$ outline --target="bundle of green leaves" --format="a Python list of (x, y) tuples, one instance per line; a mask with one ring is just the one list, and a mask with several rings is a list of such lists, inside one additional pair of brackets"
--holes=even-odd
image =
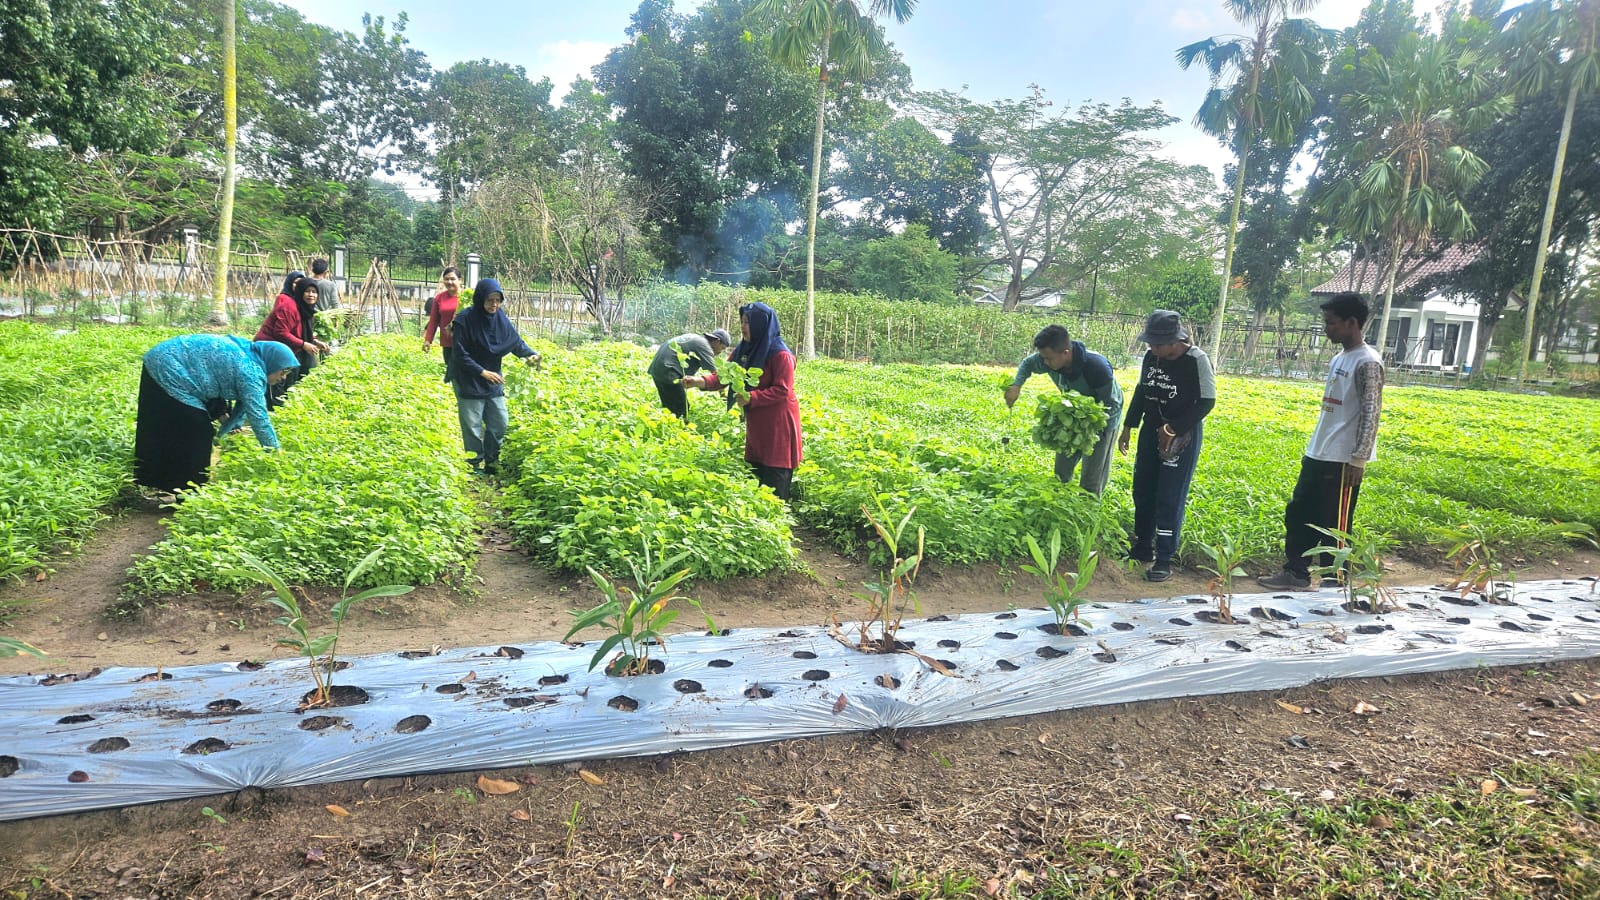
[[(571, 351), (540, 343), (545, 375), (512, 371), (507, 379), (513, 424), (501, 457), (508, 488), (502, 502), (517, 537), (548, 562), (569, 570), (624, 574), (644, 546), (659, 559), (687, 553), (682, 565), (700, 579), (759, 574), (790, 565), (795, 557), (790, 514), (784, 504), (752, 477), (742, 457), (742, 434), (737, 414), (726, 410), (722, 397), (691, 392), (689, 426), (661, 408), (644, 373), (650, 354), (627, 344), (590, 344)], [(552, 385), (535, 393), (521, 388), (519, 382), (531, 376)]]
[(1047, 450), (1072, 455), (1088, 455), (1105, 429), (1108, 413), (1094, 398), (1072, 391), (1064, 391), (1059, 393), (1041, 395), (1037, 401), (1037, 421), (1031, 432), (1034, 441)]
[(465, 576), (474, 557), (475, 513), (453, 395), (439, 378), (436, 360), (415, 352), (414, 342), (397, 335), (359, 337), (291, 390), (286, 404), (271, 414), (283, 448), (275, 453), (263, 450), (252, 436), (235, 433), (224, 439), (221, 461), (213, 468), (211, 481), (181, 504), (168, 523), (168, 537), (134, 565), (130, 593), (144, 596), (183, 593), (202, 587), (240, 591), (254, 583), (234, 572), (239, 548), (267, 561), (291, 583), (340, 586), (363, 558), (381, 546), (385, 552), (352, 586), (420, 584)]

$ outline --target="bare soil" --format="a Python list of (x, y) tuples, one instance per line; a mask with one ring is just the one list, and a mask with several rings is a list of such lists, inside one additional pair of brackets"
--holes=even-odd
[[(1207, 859), (1197, 841), (1208, 816), (1250, 797), (1411, 795), (1468, 779), (1489, 778), (1511, 763), (1560, 761), (1600, 746), (1598, 707), (1572, 699), (1600, 695), (1600, 659), (1555, 665), (1327, 683), (1290, 691), (1150, 702), (954, 727), (755, 745), (721, 751), (488, 772), (518, 789), (504, 796), (484, 792), (475, 772), (370, 780), (0, 824), (0, 896), (149, 897), (859, 896), (1032, 894), (1061, 867), (1085, 866), (1105, 895), (1227, 897), (1278, 893), (1270, 884)], [(119, 600), (131, 559), (164, 536), (163, 513), (134, 510), (114, 520), (45, 579), (0, 587), (0, 599), (33, 600), (7, 632), (48, 650), (52, 659), (0, 659), (0, 675), (121, 665), (169, 666), (280, 655), (266, 606), (249, 598), (197, 594), (134, 607)], [(574, 610), (599, 598), (587, 581), (543, 570), (500, 533), (489, 532), (469, 586), (433, 586), (358, 611), (340, 650), (342, 654), (560, 639)], [(853, 595), (870, 568), (803, 534), (805, 572), (695, 586), (693, 592), (724, 627), (813, 624), (860, 609)], [(929, 566), (918, 583), (924, 615), (1037, 605), (1031, 586), (1013, 568)], [(1192, 882), (1141, 885), (1111, 851), (1089, 861), (1071, 847), (1105, 846), (1195, 854)], [(1094, 600), (1109, 601), (1206, 592), (1206, 578), (1185, 570), (1158, 587), (1107, 564), (1095, 583)], [(1593, 575), (1600, 558), (1583, 552), (1522, 562), (1525, 579)], [(1395, 583), (1436, 584), (1448, 574), (1425, 562), (1397, 564)], [(1558, 896), (1533, 872), (1506, 894)], [(1376, 715), (1351, 713), (1359, 701), (1378, 708)], [(200, 814), (209, 805), (226, 823)]]

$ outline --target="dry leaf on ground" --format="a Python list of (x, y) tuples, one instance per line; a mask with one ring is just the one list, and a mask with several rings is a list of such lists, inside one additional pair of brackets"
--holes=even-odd
[(491, 795), (504, 795), (514, 793), (521, 790), (521, 785), (513, 781), (495, 779), (480, 775), (476, 783), (478, 788), (486, 794)]
[(578, 773), (580, 778), (584, 781), (592, 785), (599, 786), (604, 784), (604, 779), (600, 776), (586, 769), (580, 769)]
[(352, 814), (345, 808), (336, 804), (329, 804), (324, 807), (328, 812), (337, 817), (347, 817)]
[(1305, 710), (1304, 707), (1282, 700), (1276, 700), (1278, 706), (1287, 711), (1294, 714), (1304, 714)]
[(1352, 709), (1351, 712), (1357, 715), (1368, 716), (1378, 714), (1381, 710), (1377, 707), (1362, 701), (1358, 701)]

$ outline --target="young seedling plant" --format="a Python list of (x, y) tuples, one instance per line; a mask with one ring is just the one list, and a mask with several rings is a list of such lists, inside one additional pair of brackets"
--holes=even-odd
[(277, 644), (295, 651), (308, 660), (315, 689), (303, 708), (310, 709), (328, 705), (331, 699), (333, 672), (338, 669), (336, 653), (343, 625), (353, 604), (374, 598), (401, 596), (414, 590), (410, 585), (388, 585), (373, 587), (350, 597), (349, 590), (381, 557), (384, 547), (376, 547), (347, 574), (341, 598), (329, 611), (335, 629), (330, 633), (313, 636), (301, 605), (284, 580), (262, 561), (245, 550), (236, 552), (244, 568), (228, 570), (225, 574), (235, 577), (255, 578), (270, 585), (273, 591), (264, 598), (284, 613), (273, 621), (289, 631), (289, 636), (278, 639)]
[[(665, 647), (665, 629), (680, 613), (670, 605), (675, 601), (682, 601), (701, 610), (700, 602), (677, 592), (677, 588), (690, 574), (688, 567), (666, 574), (689, 555), (685, 552), (655, 563), (649, 545), (644, 543), (644, 567), (633, 560), (629, 560), (634, 582), (633, 588), (616, 584), (590, 566), (588, 572), (605, 599), (602, 603), (586, 611), (574, 613), (575, 620), (565, 640), (587, 628), (600, 625), (612, 631), (601, 643), (588, 664), (591, 671), (613, 650), (620, 650), (606, 665), (606, 674), (621, 676), (645, 674), (649, 669), (651, 647)], [(715, 633), (717, 629), (710, 616), (705, 615), (708, 630)]]
[[(888, 653), (909, 650), (895, 638), (907, 611), (922, 612), (913, 587), (923, 558), (925, 534), (922, 526), (917, 529), (915, 552), (911, 552), (906, 531), (916, 509), (912, 506), (892, 530), (885, 524), (891, 519), (879, 500), (876, 516), (862, 504), (861, 511), (885, 546), (890, 564), (875, 582), (863, 582), (864, 592), (855, 595), (867, 603), (867, 613), (859, 625), (856, 642), (852, 643), (835, 632), (835, 637), (848, 646), (865, 652)], [(931, 663), (936, 662), (918, 654), (913, 654)], [(835, 628), (841, 624), (834, 618)]]
[(1049, 537), (1049, 550), (1048, 555), (1032, 535), (1027, 535), (1026, 540), (1033, 562), (1019, 567), (1025, 572), (1035, 576), (1043, 583), (1044, 599), (1055, 615), (1057, 628), (1065, 631), (1068, 619), (1078, 620), (1080, 607), (1087, 601), (1086, 592), (1098, 566), (1099, 556), (1097, 548), (1098, 529), (1092, 530), (1087, 539), (1078, 536), (1078, 557), (1076, 571), (1058, 572), (1062, 549), (1062, 540), (1059, 528), (1052, 528)]
[(1216, 604), (1216, 614), (1220, 622), (1231, 624), (1233, 620), (1231, 613), (1234, 579), (1247, 576), (1241, 565), (1244, 554), (1235, 545), (1231, 537), (1224, 533), (1216, 545), (1197, 542), (1201, 550), (1211, 560), (1212, 566), (1201, 566), (1202, 570), (1212, 573), (1208, 588)]
[[(1366, 532), (1355, 534), (1335, 528), (1312, 526), (1332, 540), (1332, 544), (1313, 547), (1304, 554), (1314, 563), (1308, 567), (1312, 578), (1336, 577), (1345, 592), (1347, 608), (1353, 611), (1362, 609), (1377, 614), (1398, 608), (1398, 601), (1392, 589), (1385, 585), (1382, 558), (1392, 541), (1389, 535)], [(1321, 566), (1315, 562), (1323, 554), (1330, 555), (1331, 563)]]

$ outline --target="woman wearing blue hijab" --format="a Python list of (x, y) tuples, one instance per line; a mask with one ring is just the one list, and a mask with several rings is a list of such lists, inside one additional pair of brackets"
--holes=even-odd
[[(746, 424), (745, 458), (760, 483), (769, 487), (783, 500), (789, 500), (793, 471), (801, 461), (803, 440), (794, 385), (794, 356), (782, 339), (779, 323), (773, 310), (765, 304), (757, 302), (740, 306), (741, 341), (734, 349), (729, 359), (745, 368), (758, 368), (762, 370), (756, 384), (736, 385), (733, 402), (744, 409)], [(682, 384), (709, 390), (722, 386), (715, 375), (684, 377)]]
[[(253, 342), (231, 335), (199, 334), (175, 337), (161, 342), (145, 354), (138, 400), (135, 443), (135, 483), (160, 490), (174, 491), (206, 483), (213, 441), (249, 422), (260, 445), (275, 450), (279, 445), (267, 409), (268, 387), (281, 382), (300, 365), (294, 353), (284, 344), (268, 341)], [(220, 429), (214, 430), (212, 421), (227, 416)]]
[(526, 344), (502, 308), (503, 294), (497, 279), (484, 278), (474, 287), (471, 308), (453, 318), (451, 329), (455, 355), (447, 380), (454, 381), (464, 445), (474, 469), (488, 475), (495, 474), (501, 443), (509, 426), (501, 370), (504, 355), (512, 354), (536, 366), (541, 356)]

